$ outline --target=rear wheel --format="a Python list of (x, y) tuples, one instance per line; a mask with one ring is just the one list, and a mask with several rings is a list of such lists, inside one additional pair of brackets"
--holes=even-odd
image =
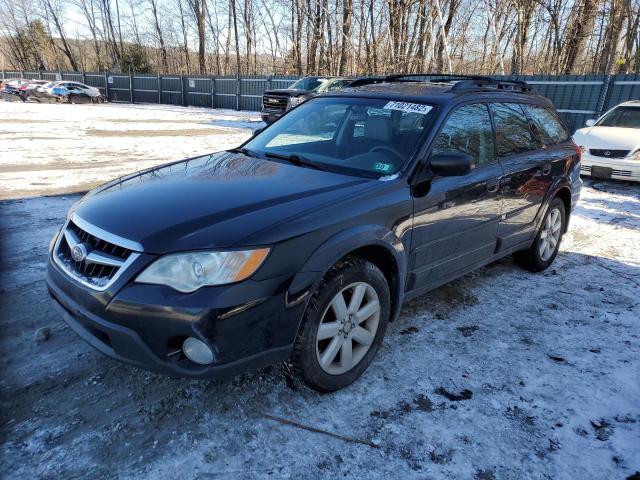
[(321, 283), (307, 307), (294, 348), (292, 359), (297, 375), (311, 388), (321, 391), (335, 391), (348, 385), (361, 376), (373, 359), (382, 341), (390, 315), (390, 294), (387, 282), (382, 272), (373, 264), (357, 258), (346, 260), (333, 267)]
[(563, 201), (559, 198), (555, 198), (551, 203), (544, 218), (534, 241), (529, 249), (514, 253), (514, 259), (517, 264), (526, 269), (533, 272), (543, 271), (553, 263), (558, 252), (563, 234), (566, 221), (566, 213)]

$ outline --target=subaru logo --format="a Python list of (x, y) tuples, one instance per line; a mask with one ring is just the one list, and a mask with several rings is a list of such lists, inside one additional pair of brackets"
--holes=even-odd
[(604, 152), (604, 156), (609, 157), (611, 156), (611, 152), (608, 150)]
[(77, 262), (81, 262), (86, 259), (86, 258), (88, 254), (86, 246), (82, 243), (77, 244), (72, 247), (71, 251), (71, 256), (73, 260)]

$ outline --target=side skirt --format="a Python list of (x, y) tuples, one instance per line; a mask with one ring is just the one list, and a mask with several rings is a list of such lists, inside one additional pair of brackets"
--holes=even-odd
[(441, 286), (480, 268), (498, 260), (517, 251), (526, 249), (530, 247), (533, 240), (527, 240), (497, 253), (461, 270), (456, 271), (447, 276), (424, 285), (418, 286), (414, 289), (405, 293), (404, 300), (405, 302), (416, 297), (423, 295), (429, 291)]

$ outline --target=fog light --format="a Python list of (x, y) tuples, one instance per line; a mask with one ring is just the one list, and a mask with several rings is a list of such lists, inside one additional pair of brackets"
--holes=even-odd
[(198, 364), (205, 365), (212, 363), (214, 359), (213, 353), (209, 347), (202, 341), (192, 337), (188, 337), (183, 343), (182, 349), (187, 358), (191, 361)]

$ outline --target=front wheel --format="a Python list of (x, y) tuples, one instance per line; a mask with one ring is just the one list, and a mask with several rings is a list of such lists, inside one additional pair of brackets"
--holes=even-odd
[(566, 210), (563, 202), (559, 197), (552, 200), (533, 243), (529, 249), (514, 253), (514, 259), (517, 264), (526, 269), (533, 272), (543, 271), (551, 265), (557, 256), (564, 231), (566, 222)]
[(303, 382), (313, 389), (326, 392), (338, 390), (350, 384), (362, 375), (374, 357), (382, 341), (390, 315), (390, 294), (388, 284), (384, 275), (374, 264), (355, 258), (342, 261), (331, 269), (320, 284), (306, 309), (294, 348), (292, 359), (296, 372)]

